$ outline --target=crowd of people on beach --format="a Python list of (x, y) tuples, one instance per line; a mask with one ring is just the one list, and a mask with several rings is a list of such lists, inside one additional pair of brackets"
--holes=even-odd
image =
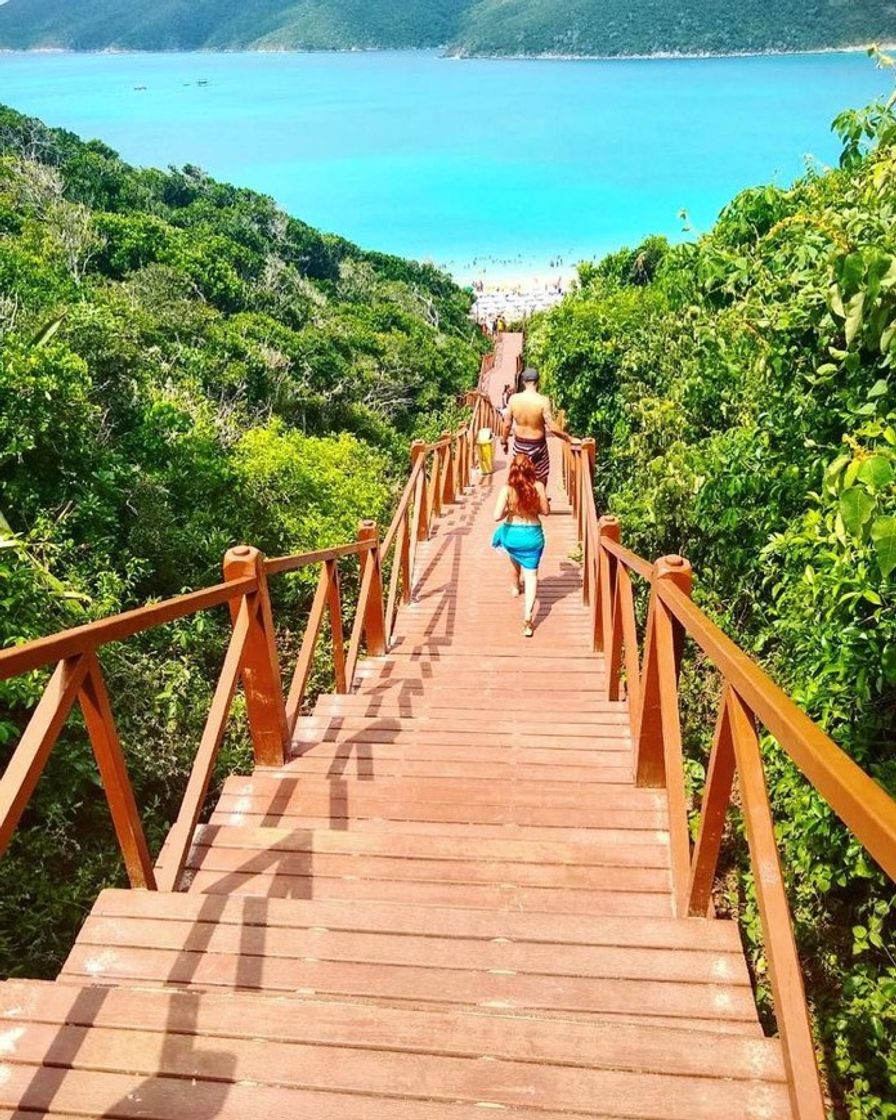
[(564, 283), (559, 275), (553, 282), (544, 285), (507, 287), (487, 290), (483, 281), (473, 281), (474, 302), (470, 315), (491, 334), (505, 328), (498, 326), (499, 321), (505, 324), (521, 322), (537, 312), (547, 310), (561, 301), (564, 294)]

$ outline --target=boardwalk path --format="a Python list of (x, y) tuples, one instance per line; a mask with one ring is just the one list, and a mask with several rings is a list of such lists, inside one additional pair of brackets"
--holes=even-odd
[[(506, 559), (490, 548), (495, 479), (453, 507), (420, 552), (414, 603), (400, 613), (396, 645), (387, 656), (362, 662), (355, 695), (321, 697), (312, 716), (302, 719), (287, 766), (229, 779), (210, 823), (199, 828), (181, 894), (104, 891), (56, 983), (8, 982), (0, 987), (0, 1116), (53, 1115), (346, 1120), (465, 1120), (502, 1110), (515, 1120), (576, 1115), (680, 1120), (789, 1117), (779, 1044), (762, 1036), (735, 925), (672, 918), (665, 801), (660, 791), (634, 788), (626, 709), (605, 699), (601, 657), (590, 653), (571, 521), (555, 461), (535, 638), (522, 637), (520, 601), (510, 597)], [(489, 388), (497, 395), (510, 376), (518, 340), (509, 336)]]

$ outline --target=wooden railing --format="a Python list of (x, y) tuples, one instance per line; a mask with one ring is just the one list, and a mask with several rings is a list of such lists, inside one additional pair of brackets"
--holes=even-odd
[[(635, 749), (636, 784), (666, 789), (671, 844), (674, 903), (678, 916), (713, 917), (712, 892), (736, 772), (777, 1021), (784, 1052), (793, 1114), (800, 1120), (823, 1120), (825, 1112), (803, 983), (768, 798), (758, 727), (764, 727), (870, 854), (891, 877), (896, 878), (896, 802), (822, 731), (792, 700), (691, 601), (692, 567), (682, 556), (668, 556), (651, 563), (622, 546), (617, 518), (597, 515), (592, 487), (595, 452), (593, 440), (564, 444), (564, 476), (582, 549), (584, 600), (591, 613), (594, 649), (604, 653), (609, 700), (627, 700)], [(685, 636), (694, 641), (721, 675), (723, 685), (703, 794), (697, 843), (690, 842), (679, 708), (679, 675)], [(644, 641), (639, 644), (632, 575), (650, 585)]]
[[(130, 883), (135, 888), (175, 890), (207, 795), (238, 685), (242, 682), (255, 762), (258, 766), (281, 766), (302, 708), (325, 617), (329, 619), (332, 668), (336, 692), (350, 692), (363, 646), (371, 657), (384, 653), (391, 642), (399, 602), (410, 601), (417, 544), (429, 536), (435, 519), (471, 484), (477, 429), (495, 418), (492, 404), (477, 391), (468, 395), (470, 422), (432, 443), (415, 442), (411, 448), (411, 472), (382, 544), (374, 521), (362, 521), (355, 542), (319, 551), (269, 559), (249, 545), (231, 548), (224, 557), (223, 583), (0, 651), (0, 681), (52, 665), (53, 673), (0, 780), (0, 856), (5, 851), (74, 704), (80, 704)], [(198, 612), (227, 604), (233, 628), (180, 810), (155, 866), (151, 861), (98, 656), (101, 647)], [(268, 579), (319, 564), (320, 574), (289, 690), (284, 697)], [(339, 562), (356, 556), (360, 567), (358, 601), (347, 647), (344, 641)], [(390, 571), (388, 587), (384, 587), (384, 568)]]

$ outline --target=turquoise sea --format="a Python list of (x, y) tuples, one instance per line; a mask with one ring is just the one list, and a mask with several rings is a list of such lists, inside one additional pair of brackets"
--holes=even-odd
[(217, 177), (268, 192), (291, 212), (316, 226), (342, 234), (366, 246), (437, 261), (461, 277), (544, 273), (634, 242), (652, 232), (685, 237), (679, 211), (686, 210), (691, 231), (708, 228), (722, 205), (741, 188), (771, 179), (789, 184), (810, 159), (830, 164), (838, 153), (829, 122), (842, 107), (862, 105), (891, 88), (893, 80), (861, 53), (680, 60), (556, 61), (451, 60), (426, 51), (333, 54), (0, 54), (0, 101), (50, 122), (108, 142), (132, 162), (156, 165), (195, 163)]

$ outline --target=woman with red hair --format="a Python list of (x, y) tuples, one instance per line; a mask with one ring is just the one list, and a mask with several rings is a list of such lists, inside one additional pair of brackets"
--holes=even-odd
[(507, 484), (501, 488), (495, 510), (495, 520), (501, 522), (491, 541), (494, 547), (503, 549), (508, 553), (514, 572), (512, 595), (520, 595), (520, 577), (522, 573), (524, 583), (524, 636), (533, 636), (533, 616), (537, 587), (538, 570), (545, 543), (544, 533), (540, 518), (550, 512), (544, 484), (536, 479), (536, 471), (531, 459), (526, 454), (516, 453), (511, 463)]

